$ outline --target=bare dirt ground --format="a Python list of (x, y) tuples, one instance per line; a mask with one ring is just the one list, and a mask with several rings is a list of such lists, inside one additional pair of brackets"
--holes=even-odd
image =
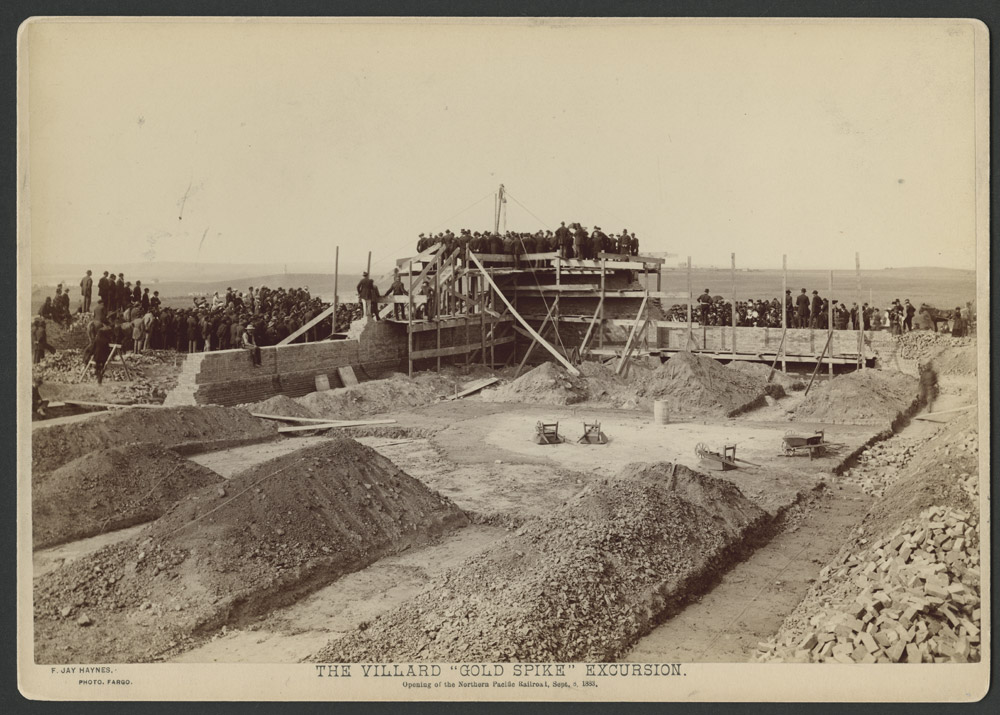
[(402, 605), (426, 589), (431, 580), (483, 550), (508, 532), (502, 527), (472, 525), (442, 537), (435, 543), (384, 558), (367, 568), (348, 575), (292, 605), (273, 612), (247, 627), (234, 629), (224, 628), (209, 641), (175, 658), (174, 662), (298, 662), (306, 659), (329, 642), (357, 628), (380, 614)]
[[(350, 405), (362, 416), (388, 416), (395, 424), (284, 438), (193, 455), (189, 459), (227, 479), (268, 462), (351, 435), (427, 487), (450, 499), (472, 522), (349, 573), (288, 605), (276, 603), (256, 617), (240, 618), (164, 649), (159, 657), (188, 662), (289, 662), (315, 657), (318, 651), (417, 600), (471, 561), (483, 564), (483, 553), (496, 551), (497, 542), (572, 505), (633, 462), (678, 464), (704, 472), (694, 449), (700, 442), (719, 452), (725, 444), (737, 444), (737, 457), (750, 462), (738, 470), (705, 472), (735, 486), (754, 507), (765, 511), (778, 533), (728, 570), (714, 567), (699, 597), (620, 655), (628, 660), (744, 661), (752, 657), (760, 642), (772, 637), (812, 586), (821, 565), (828, 562), (873, 502), (854, 479), (833, 476), (843, 461), (872, 441), (884, 426), (791, 421), (804, 398), (801, 391), (787, 391), (779, 400), (769, 395), (764, 406), (731, 419), (672, 417), (670, 424), (654, 425), (651, 412), (586, 403), (562, 405), (493, 404), (476, 397), (427, 405), (438, 385), (428, 377), (410, 406), (392, 408), (392, 397)], [(136, 527), (35, 552), (36, 579), (73, 565), (101, 548), (133, 539), (146, 527)], [(69, 446), (50, 439), (37, 457), (44, 473), (76, 454), (104, 446), (105, 418), (73, 417), (52, 432), (84, 426), (71, 423), (83, 419), (94, 440), (73, 434)], [(820, 459), (781, 456), (782, 436), (788, 431), (807, 432), (821, 428), (837, 447)], [(934, 407), (938, 411), (976, 399), (974, 375), (941, 375), (942, 393)], [(539, 446), (532, 441), (538, 420), (558, 421), (567, 444)], [(574, 444), (585, 422), (599, 421), (611, 442), (603, 446)], [(69, 639), (98, 630), (67, 622), (57, 635)], [(170, 424), (170, 440), (201, 438), (202, 424), (191, 434)], [(916, 438), (941, 426), (915, 421), (907, 428)], [(566, 566), (558, 559), (551, 566), (557, 570)]]

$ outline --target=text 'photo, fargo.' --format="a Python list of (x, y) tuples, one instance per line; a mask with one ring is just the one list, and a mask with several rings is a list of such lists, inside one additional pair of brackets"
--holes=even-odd
[(31, 283), (21, 286), (22, 371), (30, 374), (30, 433), (21, 488), (30, 491), (30, 585), (33, 663), (48, 665), (137, 663), (506, 664), (593, 663), (609, 673), (679, 674), (679, 663), (929, 664), (978, 662), (983, 656), (979, 345), (989, 334), (977, 303), (976, 142), (969, 24), (856, 25), (538, 24), (70, 23), (32, 23), (21, 41), (30, 59), (28, 231), (20, 240)]

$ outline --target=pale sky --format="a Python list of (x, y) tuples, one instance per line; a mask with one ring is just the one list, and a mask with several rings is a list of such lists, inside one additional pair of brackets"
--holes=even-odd
[(780, 268), (783, 252), (794, 268), (853, 268), (857, 250), (864, 268), (922, 265), (975, 268), (973, 26), (959, 22), (886, 24), (746, 23), (511, 24), (334, 22), (190, 22), (43, 22), (27, 29), (32, 263), (132, 261), (315, 262), (317, 270), (332, 270), (334, 245), (340, 244), (341, 271), (358, 268), (372, 249), (377, 269), (411, 253), (418, 233), (446, 228), (482, 230), (492, 225), (493, 193), (502, 181), (511, 195), (507, 227), (518, 230), (555, 229), (561, 220), (638, 234), (643, 251), (668, 251), (702, 264), (728, 265), (731, 251), (743, 267)]

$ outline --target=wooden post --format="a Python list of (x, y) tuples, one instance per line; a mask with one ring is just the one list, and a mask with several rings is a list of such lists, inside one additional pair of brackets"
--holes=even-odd
[(856, 277), (858, 297), (858, 312), (857, 316), (858, 344), (858, 368), (863, 370), (865, 366), (864, 353), (864, 330), (863, 325), (864, 321), (863, 308), (863, 298), (860, 268), (860, 255), (857, 251), (855, 255), (856, 271)]
[[(559, 296), (558, 292), (554, 300), (552, 323), (556, 340), (562, 347), (565, 352), (565, 346), (562, 345), (561, 337), (559, 329)], [(556, 258), (556, 281), (557, 291), (561, 284), (561, 261), (558, 255)]]
[(732, 327), (731, 348), (734, 359), (736, 354), (736, 325), (737, 321), (736, 304), (736, 270), (735, 253), (731, 253), (731, 269), (732, 291), (732, 299), (731, 303), (732, 313)]
[(486, 352), (486, 296), (489, 289), (484, 287), (479, 296), (480, 304), (481, 339), (481, 349), (483, 366), (485, 367), (487, 363)]
[(476, 258), (475, 254), (471, 254), (471, 258), (480, 270), (485, 280), (511, 312), (514, 319), (551, 354), (574, 376), (580, 376), (580, 371), (565, 359), (555, 348), (542, 338), (518, 312), (514, 304), (501, 292), (487, 272), (480, 261)]
[(687, 256), (687, 287), (688, 291), (687, 310), (687, 339), (685, 345), (685, 351), (689, 350), (690, 343), (693, 339), (692, 330), (692, 304), (693, 296), (692, 289), (691, 262), (691, 257)]
[(411, 260), (408, 265), (409, 286), (408, 317), (408, 375), (412, 378), (413, 370), (413, 362), (412, 358), (413, 348), (413, 312), (414, 308), (413, 293), (413, 275), (412, 271), (413, 265)]
[(366, 273), (367, 271), (370, 275), (371, 267), (371, 251), (368, 252), (367, 264)]
[[(440, 317), (442, 308), (442, 304), (440, 292), (440, 274), (445, 262), (441, 260), (435, 270), (434, 276), (435, 280), (434, 289), (434, 303), (435, 313), (434, 318), (436, 325), (436, 348), (440, 352), (441, 344), (441, 332)], [(436, 366), (439, 373), (441, 368), (441, 359), (439, 354), (436, 359), (437, 363)]]
[(829, 348), (832, 336), (832, 331), (828, 333), (828, 337), (821, 354), (817, 360), (817, 363), (803, 396), (807, 396), (824, 360), (828, 348)]
[(605, 287), (606, 269), (606, 258), (601, 257), (601, 278), (600, 291), (599, 314), (599, 322), (597, 327), (599, 348), (603, 348), (603, 334), (604, 312)]
[(335, 261), (334, 284), (333, 310), (332, 325), (333, 326), (332, 333), (337, 332), (337, 317), (338, 295), (339, 263), (339, 246), (335, 246)]
[(832, 297), (833, 291), (833, 270), (829, 271), (828, 290), (828, 330), (829, 334), (828, 341), (830, 343), (829, 358), (829, 377), (833, 377), (834, 372), (833, 355), (833, 347), (832, 343), (834, 327), (833, 314), (833, 301)]
[[(788, 327), (787, 322), (787, 284), (787, 255), (782, 255), (782, 295), (781, 299), (782, 307), (782, 321), (783, 335), (782, 344), (778, 349), (783, 351), (784, 337)], [(782, 351), (781, 356), (782, 372), (787, 374), (787, 369), (785, 353)]]
[(662, 270), (663, 264), (658, 264), (657, 268), (656, 289), (657, 292), (661, 292), (661, 288)]

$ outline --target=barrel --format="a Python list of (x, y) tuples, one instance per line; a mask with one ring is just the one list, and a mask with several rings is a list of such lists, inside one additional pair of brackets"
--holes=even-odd
[(654, 400), (653, 406), (654, 424), (667, 424), (668, 422), (667, 400)]
[(326, 391), (330, 389), (330, 384), (328, 376), (324, 374), (315, 376), (315, 387), (316, 391)]

